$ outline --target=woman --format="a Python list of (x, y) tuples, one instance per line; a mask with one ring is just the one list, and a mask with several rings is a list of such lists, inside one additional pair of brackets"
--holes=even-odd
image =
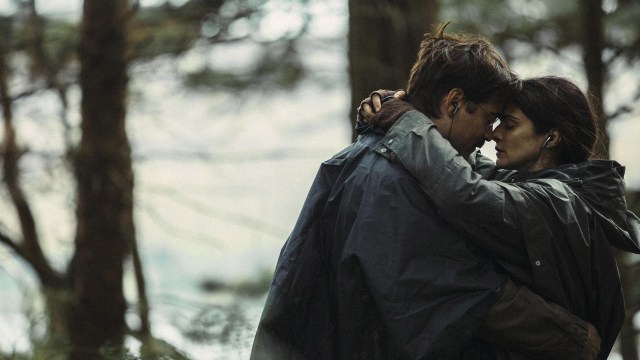
[[(614, 161), (589, 160), (597, 138), (595, 117), (588, 100), (575, 84), (560, 77), (541, 77), (523, 81), (522, 88), (513, 98), (492, 134), (496, 143), (497, 159), (496, 164), (477, 153), (466, 162), (440, 134), (428, 118), (400, 100), (391, 100), (369, 122), (372, 128), (391, 128), (384, 139), (380, 154), (399, 162), (419, 180), (423, 189), (443, 215), (443, 219), (461, 231), (488, 253), (514, 281), (527, 286), (546, 299), (567, 308), (596, 327), (602, 339), (600, 358), (606, 359), (622, 326), (625, 314), (623, 297), (612, 245), (625, 251), (639, 253), (640, 220), (626, 208), (624, 197), (624, 168)], [(448, 114), (453, 120), (458, 109), (457, 105)]]

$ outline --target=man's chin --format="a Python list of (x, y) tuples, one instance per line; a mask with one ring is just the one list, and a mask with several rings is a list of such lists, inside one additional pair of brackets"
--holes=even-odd
[(470, 156), (475, 150), (471, 151), (463, 151), (459, 152), (460, 156), (461, 156), (465, 159), (468, 159)]

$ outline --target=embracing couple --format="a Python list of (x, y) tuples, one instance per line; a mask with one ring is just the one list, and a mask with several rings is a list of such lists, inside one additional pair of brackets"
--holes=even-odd
[[(378, 91), (363, 101), (359, 112), (357, 141), (322, 164), (292, 233), (282, 249), (253, 346), (251, 359), (606, 359), (625, 319), (624, 301), (613, 249), (639, 253), (640, 220), (625, 207), (624, 167), (614, 161), (590, 160), (597, 137), (596, 119), (589, 100), (573, 82), (555, 76), (519, 80), (487, 40), (471, 35), (445, 35), (443, 24), (424, 37), (405, 92)], [(491, 139), (496, 142), (497, 160), (494, 164), (475, 149)]]

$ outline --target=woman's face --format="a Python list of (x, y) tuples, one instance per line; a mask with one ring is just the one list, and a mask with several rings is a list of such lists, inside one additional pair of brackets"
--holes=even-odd
[(544, 152), (542, 149), (548, 134), (537, 134), (532, 121), (517, 107), (513, 105), (509, 105), (504, 112), (499, 124), (494, 130), (492, 135), (496, 145), (497, 156), (496, 165), (501, 168), (516, 170), (523, 170), (534, 171), (543, 169), (542, 163)]

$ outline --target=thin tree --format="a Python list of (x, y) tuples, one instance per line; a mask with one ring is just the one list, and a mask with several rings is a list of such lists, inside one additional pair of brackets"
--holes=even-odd
[[(600, 139), (596, 149), (598, 157), (609, 158), (610, 143), (607, 131), (608, 118), (603, 108), (603, 90), (607, 77), (606, 66), (603, 60), (603, 54), (605, 49), (604, 38), (604, 20), (605, 14), (602, 7), (602, 0), (582, 0), (580, 4), (582, 12), (582, 29), (583, 59), (589, 92), (595, 99), (596, 112), (599, 120), (598, 125), (600, 132)], [(620, 347), (620, 352), (624, 360), (639, 360), (637, 339), (638, 333), (633, 323), (633, 318), (637, 310), (633, 310), (638, 302), (637, 296), (633, 296), (638, 292), (633, 288), (636, 284), (636, 278), (633, 273), (638, 271), (628, 261), (629, 255), (618, 250), (616, 254), (618, 262), (623, 290), (627, 304), (631, 304), (632, 311), (628, 311), (628, 315), (618, 339)], [(634, 194), (630, 194), (626, 197), (635, 198)]]

